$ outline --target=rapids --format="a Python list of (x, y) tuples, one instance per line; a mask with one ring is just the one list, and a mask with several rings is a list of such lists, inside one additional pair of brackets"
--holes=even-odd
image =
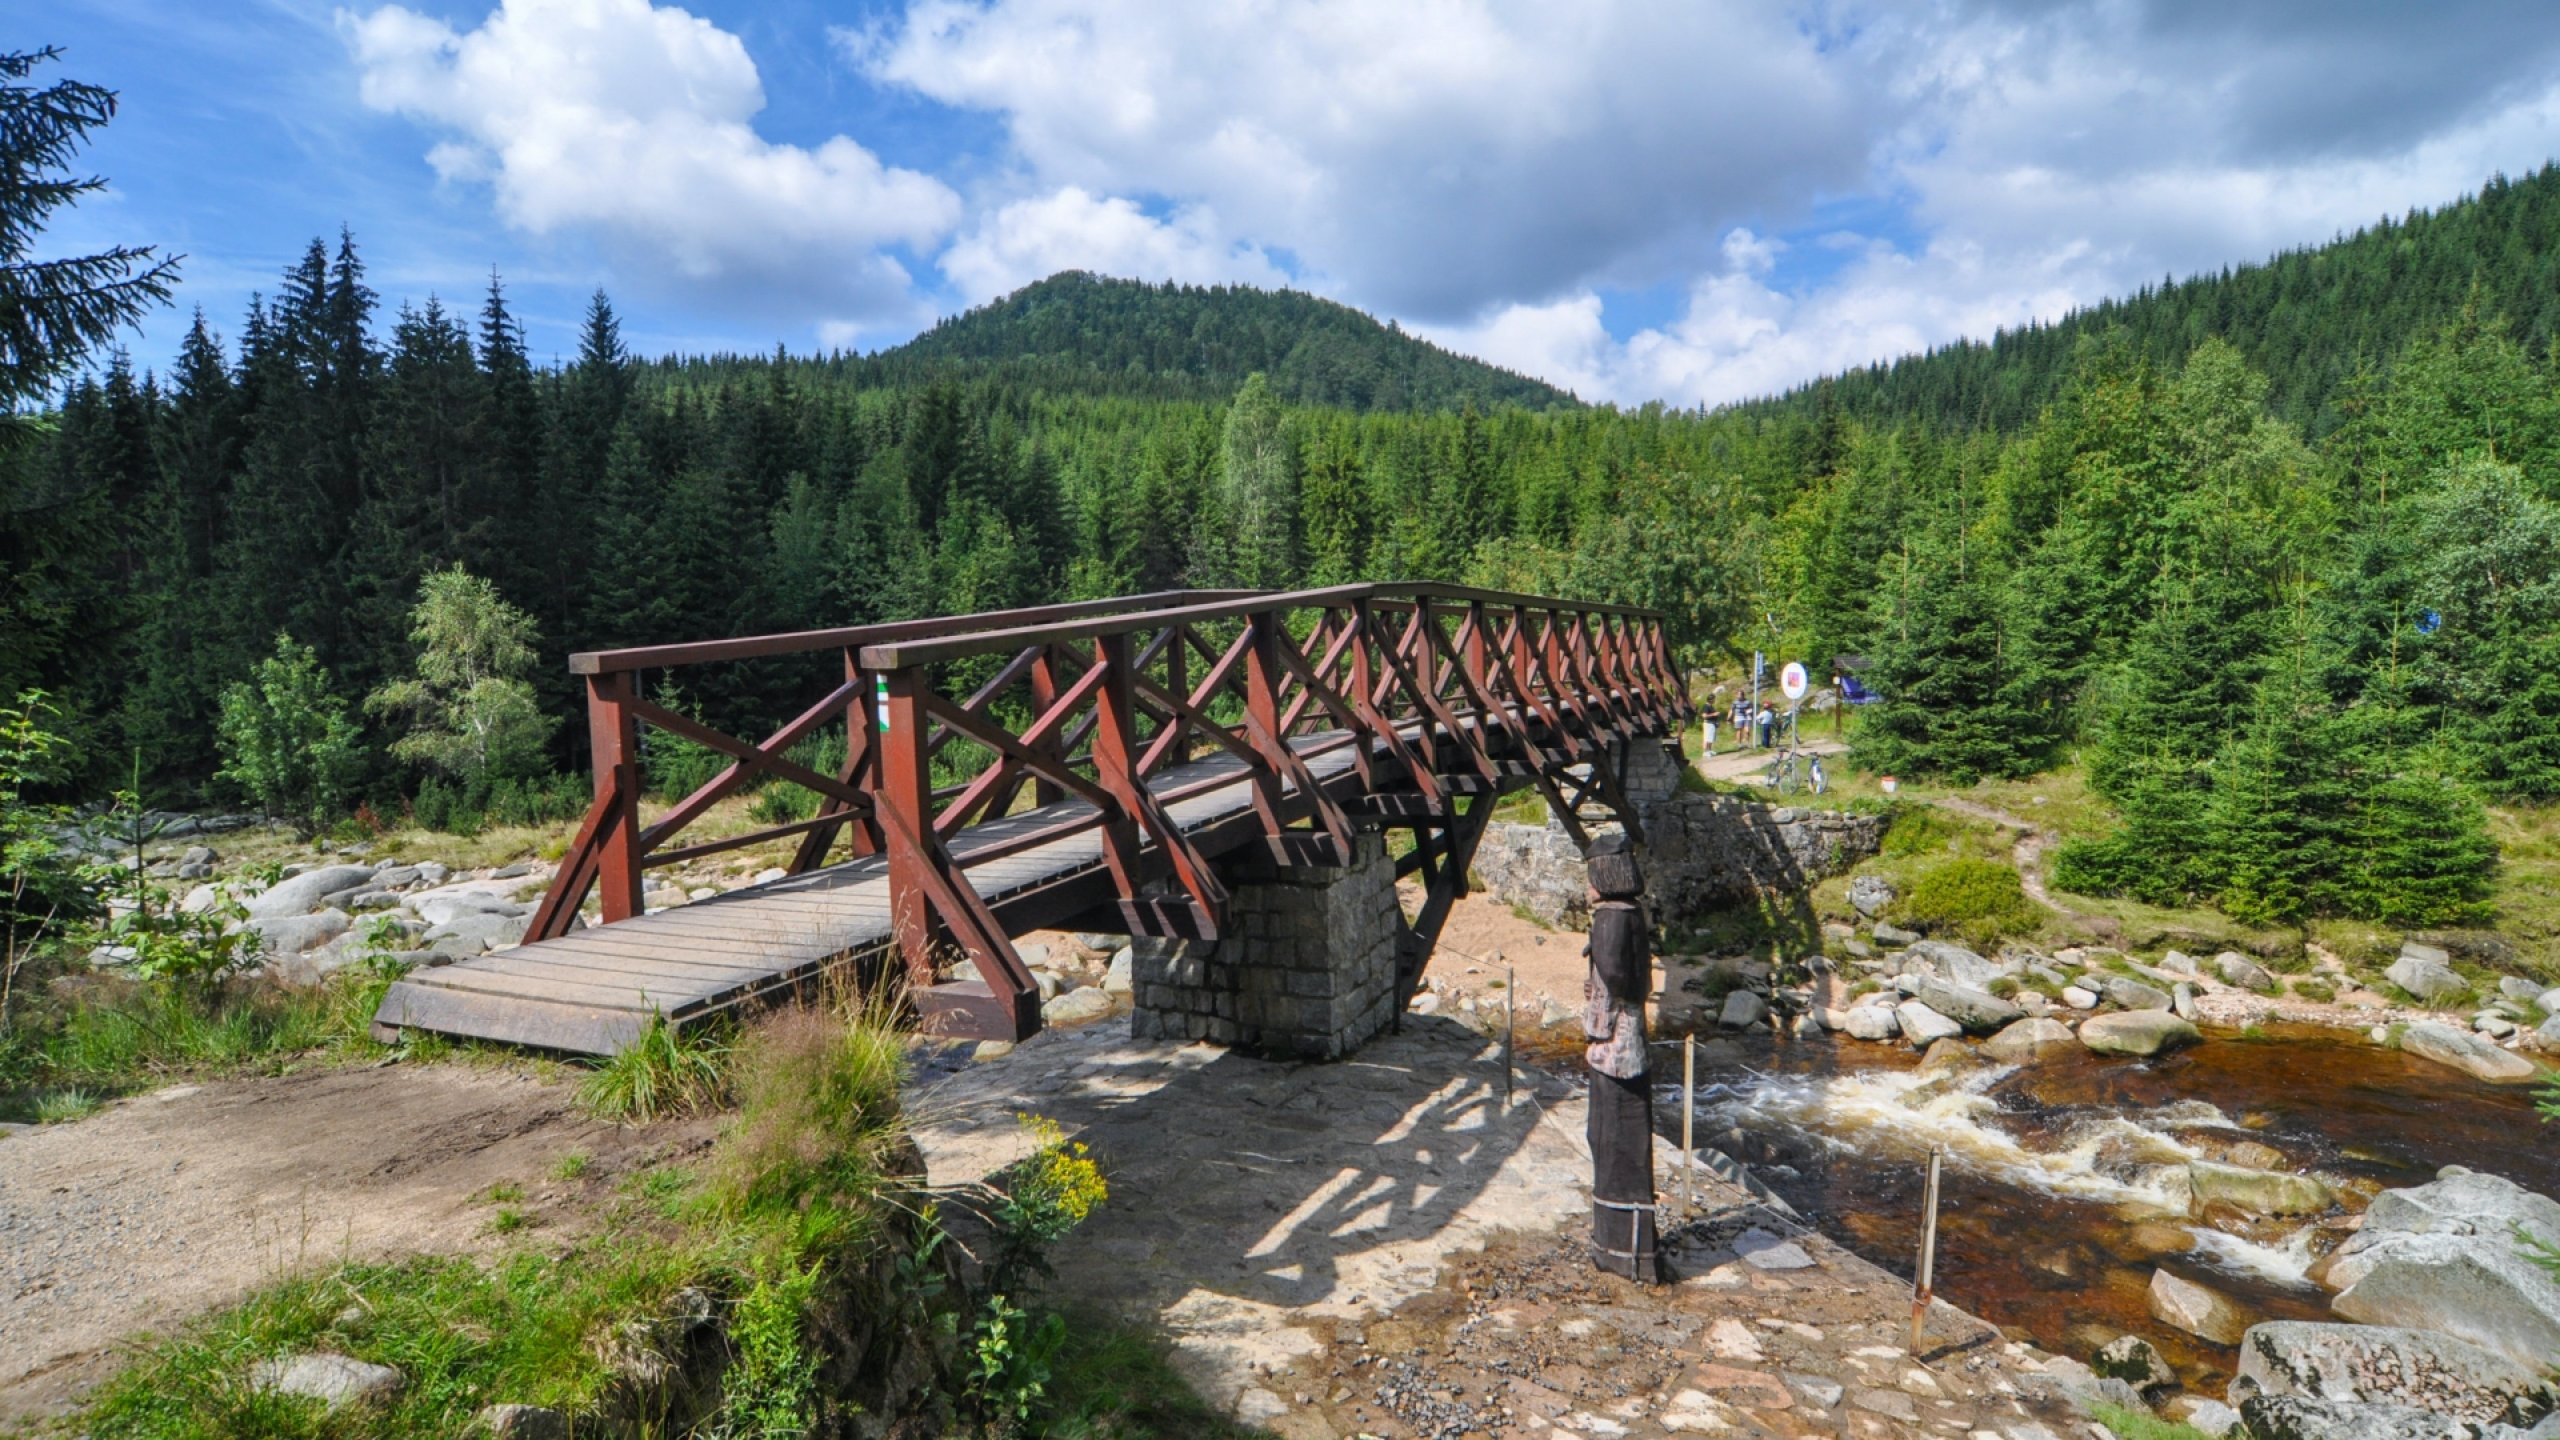
[[(1945, 1147), (1937, 1294), (2015, 1335), (2082, 1358), (2119, 1332), (2145, 1335), (2199, 1388), (2218, 1395), (2235, 1355), (2155, 1321), (2147, 1309), (2151, 1272), (2162, 1266), (2221, 1291), (2260, 1318), (2326, 1318), (2328, 1297), (2305, 1274), (2350, 1231), (2346, 1216), (2262, 1221), (2221, 1210), (2192, 1214), (2184, 1166), (2197, 1158), (2319, 1175), (2340, 1192), (2351, 1215), (2380, 1188), (2421, 1183), (2449, 1163), (2500, 1174), (2545, 1194), (2560, 1194), (2560, 1133), (2544, 1133), (2529, 1092), (2488, 1087), (2415, 1058), (2328, 1030), (2279, 1026), (2268, 1033), (2214, 1034), (2206, 1044), (2154, 1062), (2109, 1060), (2075, 1050), (2034, 1063), (1923, 1076), (1907, 1048), (1843, 1040), (1767, 1041), (1744, 1062), (1700, 1073), (1698, 1140), (1733, 1153), (1836, 1239), (1906, 1277), (1914, 1267), (1923, 1172), (1930, 1147)], [(1673, 1079), (1657, 1096), (1660, 1128), (1677, 1141), (1679, 1089)]]

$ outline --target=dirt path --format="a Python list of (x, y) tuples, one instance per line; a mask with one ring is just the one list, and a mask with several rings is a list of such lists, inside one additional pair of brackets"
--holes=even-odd
[(1960, 797), (1939, 796), (1925, 802), (2018, 832), (2011, 850), (2012, 862), (2020, 877), (2022, 889), (2032, 899), (2075, 923), (2086, 924), (2093, 919), (2055, 900), (2046, 885), (2040, 862), (2051, 837), (2033, 822), (2003, 810)]
[[(705, 1143), (703, 1124), (617, 1130), (574, 1110), (569, 1085), (502, 1068), (400, 1064), (174, 1087), (122, 1102), (89, 1119), (0, 1138), (0, 1365), (0, 1424), (58, 1412), (108, 1371), (122, 1342), (231, 1302), (298, 1266), (419, 1253), (473, 1251), (491, 1244), (489, 1188), (503, 1182), (524, 1188), (523, 1208), (537, 1224), (577, 1225), (585, 1204), (629, 1170)], [(576, 1181), (557, 1179), (559, 1161), (576, 1151), (592, 1158)]]

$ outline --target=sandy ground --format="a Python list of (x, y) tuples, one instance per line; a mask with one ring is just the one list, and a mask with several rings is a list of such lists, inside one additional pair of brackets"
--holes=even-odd
[[(708, 1143), (703, 1121), (626, 1130), (589, 1120), (572, 1108), (570, 1083), (492, 1066), (389, 1064), (170, 1088), (124, 1101), (89, 1119), (0, 1137), (0, 1424), (57, 1412), (109, 1370), (124, 1342), (228, 1303), (296, 1268), (419, 1253), (475, 1251), (491, 1245), (489, 1188), (504, 1181), (524, 1188), (522, 1207), (539, 1226), (575, 1227), (585, 1202), (608, 1192), (621, 1174)], [(593, 1159), (577, 1181), (555, 1179), (555, 1166), (574, 1151)]]

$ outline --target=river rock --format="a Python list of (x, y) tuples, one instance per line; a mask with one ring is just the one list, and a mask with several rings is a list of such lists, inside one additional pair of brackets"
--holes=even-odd
[(2408, 1405), (2484, 1424), (2538, 1416), (2549, 1406), (2552, 1391), (2540, 1372), (2451, 1336), (2393, 1327), (2281, 1321), (2254, 1325), (2241, 1340), (2238, 1369), (2228, 1393), (2242, 1402), (2255, 1395), (2295, 1395), (2350, 1402)]
[(519, 943), (530, 924), (530, 916), (513, 916), (483, 911), (460, 914), (445, 922), (429, 927), (423, 938), (430, 944), (448, 937), (466, 937), (479, 940), (489, 949)]
[(1991, 1033), (2016, 1021), (2024, 1014), (2015, 1004), (1972, 986), (1923, 976), (1915, 987), (1915, 999), (1973, 1033)]
[(2077, 1038), (2095, 1053), (2149, 1058), (2202, 1040), (2201, 1032), (2192, 1024), (2162, 1009), (2126, 1010), (2094, 1016), (2082, 1023)]
[(2498, 993), (2503, 997), (2527, 1006), (2535, 1005), (2544, 988), (2538, 983), (2515, 976), (2502, 976), (2497, 983)]
[(2016, 966), (1992, 961), (1965, 947), (1942, 941), (1925, 940), (1909, 946), (1909, 956), (1943, 979), (1962, 985), (1982, 987), (2003, 976), (2014, 973)]
[(2240, 1406), (2240, 1414), (2250, 1440), (2484, 1440), (2481, 1428), (2415, 1407), (2384, 1404), (2365, 1404), (2287, 1395), (2253, 1397)]
[(1087, 1023), (1107, 1017), (1115, 1008), (1110, 997), (1104, 990), (1088, 987), (1067, 992), (1045, 1002), (1042, 1007), (1043, 1024), (1057, 1026), (1070, 1026)]
[(2061, 999), (2068, 1005), (2077, 1010), (2090, 1010), (2096, 1008), (2100, 1001), (2100, 995), (2083, 986), (2074, 984), (2064, 987), (2061, 992)]
[(2542, 993), (2534, 1003), (2546, 1015), (2560, 1016), (2560, 988), (2553, 988)]
[(1134, 988), (1134, 954), (1132, 945), (1123, 944), (1112, 952), (1102, 984), (1105, 993), (1124, 998), (1132, 995)]
[(1916, 1000), (1909, 1000), (1895, 1007), (1894, 1013), (1899, 1025), (1901, 1035), (1917, 1049), (1924, 1050), (1939, 1040), (1961, 1036), (1965, 1027), (1926, 1004)]
[[(509, 887), (488, 881), (463, 881), (455, 884), (409, 893), (403, 903), (432, 926), (447, 923), (459, 915), (469, 913), (526, 914), (529, 908), (512, 900), (505, 892)], [(668, 887), (653, 887), (646, 893), (647, 904), (656, 905), (660, 894), (670, 895), (677, 904), (682, 902), (684, 892)]]
[(2181, 982), (2173, 986), (2171, 993), (2171, 1013), (2192, 1022), (2198, 1019), (2195, 986), (2186, 982)]
[(1766, 1019), (1768, 1008), (1766, 1002), (1756, 993), (1747, 989), (1737, 989), (1727, 993), (1718, 1016), (1719, 1025), (1727, 1029), (1745, 1029)]
[(2215, 970), (2226, 984), (2262, 993), (2272, 990), (2275, 983), (2271, 974), (2263, 967), (2238, 952), (2225, 951), (2214, 957)]
[(289, 914), (251, 919), (247, 927), (259, 936), (262, 950), (274, 956), (298, 955), (318, 948), (346, 933), (352, 926), (352, 918), (343, 911), (331, 909), (315, 914)]
[(1847, 888), (1847, 898), (1852, 907), (1862, 916), (1872, 918), (1881, 914), (1897, 896), (1893, 886), (1880, 875), (1866, 874), (1853, 877)]
[(2341, 1316), (2369, 1324), (2441, 1331), (2530, 1366), (2547, 1365), (2560, 1351), (2560, 1278), (2532, 1263), (2516, 1242), (2518, 1228), (2548, 1243), (2560, 1243), (2560, 1203), (2499, 1177), (2448, 1166), (2429, 1184), (2381, 1192), (2369, 1205), (2362, 1227), (2331, 1257), (2325, 1282), (2341, 1289), (2332, 1306)]
[(2155, 1269), (2149, 1292), (2150, 1313), (2165, 1324), (2220, 1345), (2235, 1345), (2249, 1327), (2249, 1318), (2225, 1295), (2162, 1269)]
[(475, 1416), (476, 1423), (493, 1440), (567, 1440), (569, 1428), (566, 1416), (561, 1411), (545, 1407), (513, 1403), (484, 1406)]
[(1851, 1006), (1844, 1014), (1840, 1029), (1854, 1038), (1871, 1041), (1891, 1040), (1900, 1035), (1900, 1024), (1895, 1010), (1882, 1004), (1864, 1004)]
[(1871, 932), (1875, 944), (1887, 947), (1904, 947), (1919, 941), (1922, 936), (1886, 922), (1879, 922)]
[(313, 910), (325, 896), (369, 882), (373, 873), (369, 866), (331, 865), (313, 868), (282, 881), (246, 901), (246, 908), (252, 920), (304, 915)]
[(2493, 1084), (2531, 1083), (2542, 1075), (2542, 1069), (2526, 1057), (2503, 1049), (2474, 1033), (2432, 1020), (2411, 1025), (2399, 1033), (2401, 1049)]
[(400, 1390), (404, 1380), (397, 1370), (333, 1352), (317, 1352), (266, 1360), (251, 1368), (250, 1383), (255, 1388), (318, 1400), (332, 1411), (351, 1404), (386, 1398)]
[(2172, 1386), (2178, 1383), (2175, 1373), (2158, 1349), (2140, 1336), (2124, 1335), (2098, 1349), (2091, 1362), (2091, 1368), (2099, 1375), (2125, 1381), (2139, 1391)]
[(2016, 1021), (1992, 1036), (1983, 1046), (1984, 1053), (1992, 1059), (2005, 1063), (2029, 1063), (2049, 1052), (2072, 1046), (2077, 1039), (2069, 1027), (2056, 1020), (2030, 1017)]
[(2396, 986), (2425, 1003), (2432, 1005), (2468, 990), (2470, 986), (2448, 964), (2443, 950), (2411, 944), (2407, 946), (2386, 970), (2386, 977)]
[(2170, 1011), (2173, 1000), (2169, 994), (2153, 986), (2124, 976), (2108, 975), (2097, 977), (2104, 995), (2109, 1002), (2126, 1011)]
[(2534, 1033), (2537, 1039), (2548, 1049), (2560, 1050), (2560, 1013), (2555, 1013), (2544, 1020)]
[(2281, 1171), (2258, 1169), (2199, 1160), (2187, 1164), (2192, 1203), (2199, 1209), (2208, 1204), (2223, 1203), (2254, 1215), (2296, 1216), (2321, 1214), (2331, 1208), (2336, 1199), (2327, 1185), (2313, 1177)]

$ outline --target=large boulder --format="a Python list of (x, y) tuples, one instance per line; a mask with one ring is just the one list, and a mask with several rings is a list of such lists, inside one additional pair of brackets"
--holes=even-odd
[(2056, 1020), (2032, 1017), (2019, 1020), (2002, 1029), (1984, 1044), (1984, 1053), (1994, 1060), (2012, 1064), (2033, 1062), (2048, 1052), (2064, 1050), (2075, 1045), (2077, 1039), (2069, 1027)]
[(2226, 984), (2258, 992), (2271, 991), (2274, 987), (2273, 977), (2266, 969), (2237, 952), (2225, 951), (2214, 957), (2215, 969)]
[(423, 938), (430, 944), (448, 938), (466, 938), (480, 941), (486, 949), (519, 943), (530, 925), (530, 916), (511, 915), (490, 911), (474, 911), (461, 913), (442, 923), (431, 926)]
[(2560, 1351), (2560, 1279), (2535, 1264), (2518, 1247), (2519, 1229), (2547, 1243), (2560, 1243), (2560, 1204), (2498, 1177), (2449, 1166), (2430, 1184), (2383, 1192), (2373, 1200), (2357, 1233), (2341, 1246), (2328, 1265), (2325, 1282), (2342, 1289), (2332, 1302), (2337, 1314), (2369, 1324), (2439, 1331), (2530, 1366), (2546, 1366)]
[(2386, 976), (2392, 984), (2428, 1005), (2436, 1004), (2468, 991), (2469, 985), (2447, 962), (2443, 951), (2411, 944), (2386, 970)]
[(1924, 1050), (1939, 1040), (1961, 1036), (1965, 1027), (1917, 999), (1898, 1004), (1894, 1011), (1902, 1036), (1916, 1048)]
[(1877, 1041), (1893, 1039), (1900, 1035), (1900, 1023), (1894, 1009), (1881, 1004), (1852, 1005), (1844, 1014), (1839, 1028), (1845, 1033), (1862, 1040)]
[(1725, 1029), (1746, 1029), (1766, 1019), (1769, 1007), (1762, 997), (1749, 989), (1737, 989), (1727, 993), (1718, 1014), (1718, 1024)]
[(1108, 993), (1100, 989), (1088, 987), (1063, 993), (1045, 1002), (1042, 1007), (1042, 1017), (1045, 1024), (1052, 1026), (1073, 1026), (1104, 1018), (1112, 1013), (1114, 1005)]
[(2240, 1342), (2238, 1371), (2230, 1386), (2231, 1397), (2242, 1402), (2255, 1395), (2294, 1395), (2351, 1402), (2408, 1405), (2475, 1422), (2531, 1422), (2550, 1408), (2552, 1393), (2546, 1379), (2534, 1369), (2451, 1336), (2395, 1327), (2280, 1321), (2252, 1326)]
[(2544, 988), (2536, 982), (2513, 976), (2502, 976), (2498, 982), (2498, 992), (2503, 997), (2529, 1007), (2538, 1001)]
[(2547, 1015), (2560, 1016), (2560, 988), (2553, 988), (2542, 993), (2535, 1002), (2539, 1009)]
[(2124, 976), (2109, 975), (2099, 977), (2104, 998), (2126, 1011), (2169, 1011), (2172, 1007), (2172, 995), (2155, 987)]
[(1980, 988), (2001, 977), (2015, 973), (2019, 965), (1991, 960), (1966, 947), (1943, 941), (1924, 940), (1909, 947), (1908, 954), (1941, 978), (1960, 985)]
[[(409, 894), (403, 902), (431, 926), (445, 924), (463, 914), (482, 913), (509, 915), (528, 913), (529, 908), (511, 897), (512, 886), (492, 881), (466, 881)], [(684, 892), (675, 891), (675, 903), (682, 903)]]
[(1923, 938), (1916, 933), (1885, 922), (1880, 922), (1873, 928), (1872, 937), (1877, 946), (1897, 947), (1908, 946)]
[(2078, 1033), (2081, 1043), (2095, 1053), (2149, 1058), (2202, 1040), (2202, 1034), (2194, 1025), (2162, 1008), (2124, 1011), (2094, 1016), (2082, 1023)]
[(2509, 1430), (2502, 1434), (2416, 1407), (2388, 1404), (2368, 1404), (2287, 1395), (2252, 1397), (2239, 1407), (2250, 1440), (2494, 1440), (2522, 1433)]
[(2187, 1165), (2191, 1196), (2198, 1209), (2213, 1203), (2227, 1204), (2254, 1215), (2296, 1216), (2322, 1214), (2333, 1206), (2335, 1197), (2327, 1185), (2311, 1176), (2196, 1160)]
[(244, 906), (252, 920), (304, 915), (317, 907), (326, 896), (369, 883), (374, 872), (370, 866), (331, 865), (317, 867), (284, 880), (247, 900)]
[(2218, 1345), (2235, 1345), (2250, 1327), (2250, 1318), (2236, 1303), (2219, 1292), (2160, 1268), (2153, 1275), (2148, 1297), (2151, 1314), (2164, 1323)]
[(298, 955), (320, 947), (348, 932), (353, 919), (343, 911), (331, 909), (315, 914), (294, 914), (255, 918), (248, 922), (248, 928), (259, 936), (261, 949), (269, 955), (281, 956)]
[(1973, 1033), (1988, 1033), (1998, 1030), (2020, 1019), (2023, 1013), (2017, 1005), (1973, 986), (1923, 976), (1914, 991), (1915, 999)]
[(2408, 1026), (2400, 1034), (2400, 1046), (2404, 1050), (2494, 1084), (2529, 1084), (2542, 1076), (2542, 1068), (2524, 1056), (2502, 1048), (2474, 1032), (2430, 1020)]

